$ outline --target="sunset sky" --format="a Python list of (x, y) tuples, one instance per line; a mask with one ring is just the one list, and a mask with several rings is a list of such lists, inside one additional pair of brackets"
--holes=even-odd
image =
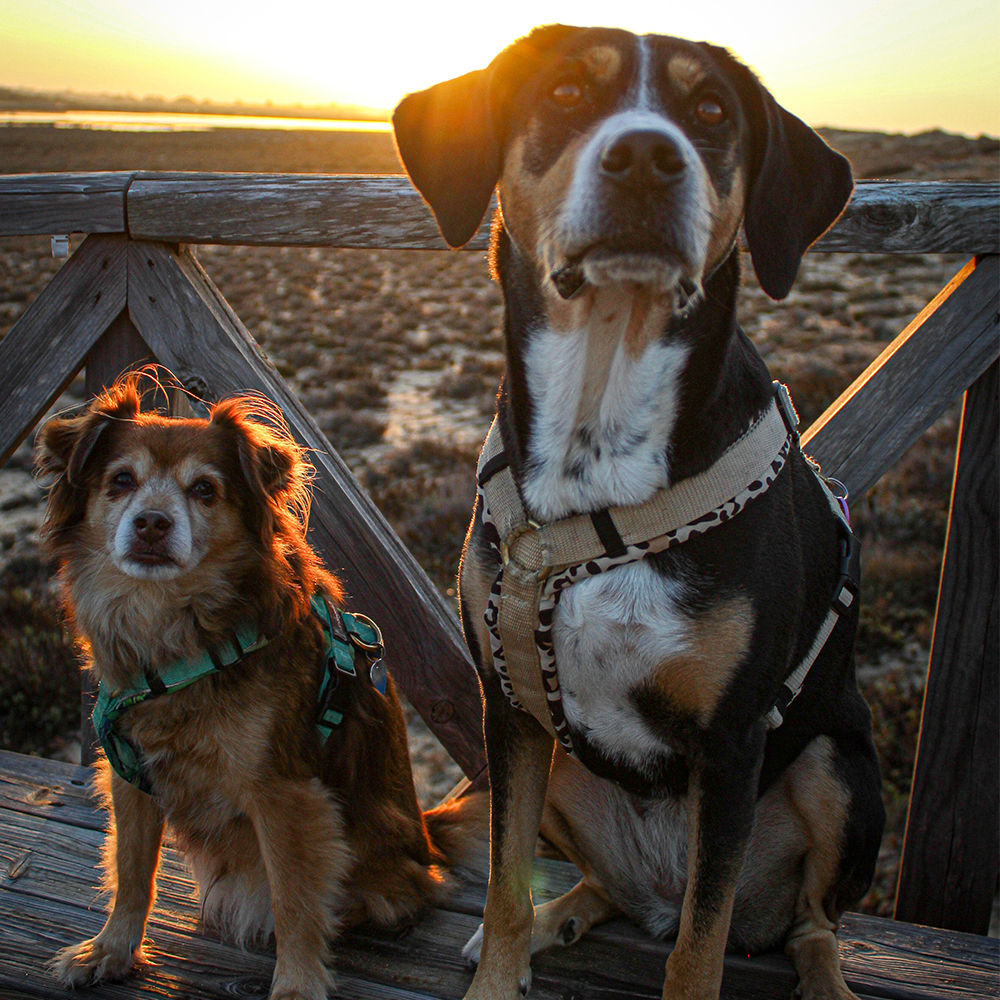
[(506, 0), (493, 4), (471, 0), (418, 4), (296, 0), (258, 4), (197, 0), (0, 0), (0, 85), (38, 89), (192, 97), (198, 100), (320, 104), (338, 102), (390, 109), (404, 93), (486, 64), (500, 48), (538, 23), (610, 23), (633, 30), (673, 34), (727, 45), (757, 70), (779, 101), (810, 124), (913, 132), (935, 127), (972, 134), (1000, 132), (1000, 4), (995, 0), (758, 0), (719, 0), (679, 3), (626, 0)]

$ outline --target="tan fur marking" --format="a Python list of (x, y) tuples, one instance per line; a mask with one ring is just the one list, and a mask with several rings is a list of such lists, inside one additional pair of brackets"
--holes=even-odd
[(711, 202), (712, 229), (706, 256), (705, 273), (711, 273), (726, 256), (732, 244), (743, 218), (745, 208), (746, 186), (745, 169), (741, 166), (736, 166), (733, 173), (731, 189), (725, 198), (720, 198), (714, 188), (709, 184), (709, 194)]
[(592, 928), (619, 915), (621, 911), (596, 888), (585, 880), (581, 881), (565, 894), (535, 909), (530, 949), (533, 955), (553, 945), (564, 946), (575, 942)]
[(532, 720), (521, 720), (521, 738), (511, 750), (510, 770), (515, 779), (509, 783), (503, 822), (504, 835), (501, 842), (491, 844), (491, 869), (484, 913), (482, 946), (479, 965), (465, 1000), (516, 1000), (524, 993), (519, 984), (530, 984), (530, 948), (533, 920), (530, 887), (530, 879), (554, 745), (553, 738)]
[(850, 793), (837, 777), (833, 764), (834, 746), (830, 737), (820, 736), (808, 745), (784, 777), (792, 806), (802, 818), (808, 830), (809, 848), (805, 857), (803, 879), (793, 925), (788, 934), (785, 950), (796, 966), (800, 979), (800, 989), (803, 1000), (857, 1000), (843, 980), (835, 931), (840, 913), (833, 911), (830, 890), (836, 878), (841, 858), (845, 827), (850, 805)]
[(598, 45), (586, 51), (582, 56), (582, 60), (592, 78), (599, 83), (606, 83), (618, 76), (622, 67), (622, 58), (620, 52), (612, 46)]
[(748, 648), (754, 625), (754, 614), (750, 599), (742, 596), (721, 603), (692, 623), (687, 651), (662, 663), (652, 677), (653, 685), (681, 709), (694, 712), (702, 723), (708, 721)]
[(837, 915), (826, 914), (825, 897), (836, 878), (841, 856), (845, 825), (850, 805), (850, 793), (837, 777), (833, 766), (834, 747), (831, 739), (823, 735), (809, 744), (786, 775), (792, 805), (802, 817), (809, 831), (810, 843), (803, 888), (807, 906), (816, 925), (833, 929)]
[(674, 56), (669, 60), (667, 70), (673, 84), (682, 94), (689, 93), (705, 78), (705, 71), (700, 62), (688, 55), (680, 54)]
[(688, 875), (676, 945), (666, 964), (663, 992), (663, 1000), (716, 1000), (720, 993), (724, 956), (736, 890), (737, 878), (733, 876), (721, 903), (711, 915), (712, 921), (709, 927), (698, 932), (694, 927), (693, 914), (698, 864), (700, 792), (694, 779), (685, 802), (688, 822)]
[[(517, 244), (539, 263), (544, 286), (549, 273), (558, 264), (549, 249), (555, 225), (571, 185), (578, 156), (587, 136), (579, 136), (569, 143), (557, 159), (543, 175), (536, 176), (523, 167), (526, 139), (523, 135), (514, 140), (506, 153), (503, 172), (499, 184), (500, 204), (507, 229)], [(552, 330), (565, 331), (578, 328), (589, 313), (589, 297), (585, 294), (569, 302), (559, 299), (551, 303), (550, 319)], [(530, 127), (541, 128), (537, 121)]]

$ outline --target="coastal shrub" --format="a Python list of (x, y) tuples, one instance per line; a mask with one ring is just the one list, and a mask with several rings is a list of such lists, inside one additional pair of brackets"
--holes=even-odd
[(62, 625), (61, 614), (49, 573), (37, 558), (26, 557), (11, 561), (0, 575), (0, 749), (24, 753), (44, 754), (51, 751), (60, 739), (80, 727), (80, 667), (73, 645)]

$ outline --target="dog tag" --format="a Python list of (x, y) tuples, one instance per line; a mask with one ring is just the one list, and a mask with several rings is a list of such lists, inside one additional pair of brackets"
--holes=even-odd
[(383, 659), (378, 659), (371, 665), (370, 672), (370, 676), (373, 686), (384, 696), (386, 692), (387, 676), (386, 669)]

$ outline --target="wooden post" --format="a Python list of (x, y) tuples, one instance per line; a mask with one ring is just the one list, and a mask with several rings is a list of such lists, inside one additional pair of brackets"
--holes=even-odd
[[(86, 397), (90, 399), (115, 382), (120, 375), (129, 370), (155, 363), (155, 358), (130, 319), (126, 308), (122, 310), (86, 356), (85, 383)], [(96, 757), (97, 741), (91, 718), (96, 698), (96, 686), (89, 670), (81, 674), (81, 764), (92, 765)], [(167, 401), (163, 393), (158, 390), (143, 399), (143, 408), (166, 407)]]
[(965, 394), (948, 532), (895, 911), (896, 919), (985, 935), (988, 929), (1000, 862), (1000, 657), (997, 584), (1000, 579), (1000, 532), (998, 528), (998, 423), (998, 364), (996, 360)]

